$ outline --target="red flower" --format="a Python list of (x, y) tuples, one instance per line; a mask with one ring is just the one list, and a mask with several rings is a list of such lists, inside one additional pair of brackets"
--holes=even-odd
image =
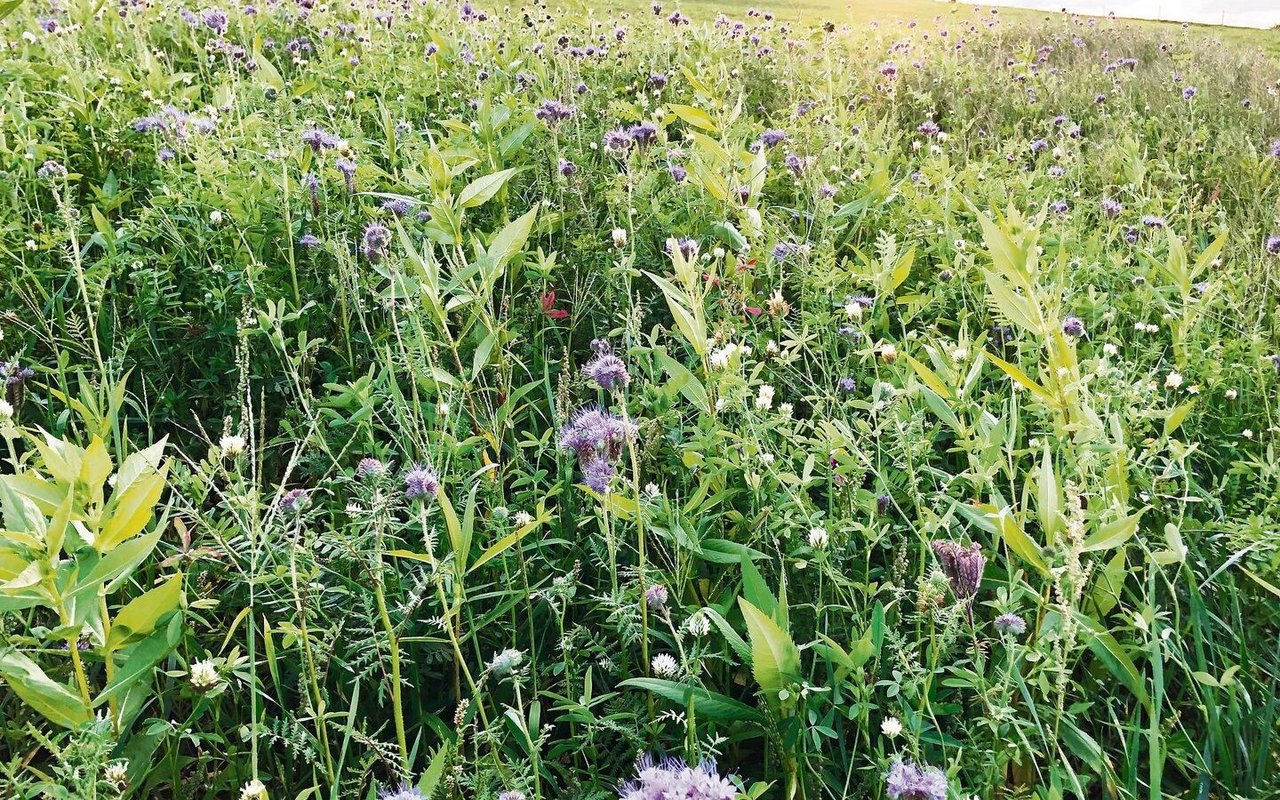
[(553, 320), (561, 320), (569, 317), (569, 312), (561, 309), (554, 308), (556, 297), (555, 291), (552, 290), (545, 293), (541, 299), (542, 310), (545, 316)]

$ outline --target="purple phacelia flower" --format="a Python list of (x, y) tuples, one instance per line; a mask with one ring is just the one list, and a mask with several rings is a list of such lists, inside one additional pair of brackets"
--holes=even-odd
[(603, 145), (606, 150), (616, 155), (623, 155), (629, 150), (632, 145), (633, 141), (627, 130), (620, 128), (616, 128), (605, 133), (602, 140)]
[(918, 132), (928, 137), (935, 137), (941, 133), (941, 128), (933, 119), (927, 119), (916, 128)]
[(543, 101), (535, 112), (535, 117), (553, 127), (566, 120), (570, 119), (577, 112), (574, 107), (555, 99), (548, 99)]
[(380, 263), (386, 255), (387, 248), (391, 240), (391, 232), (387, 227), (378, 223), (371, 223), (364, 229), (361, 246), (365, 257), (372, 263)]
[(1274, 255), (1280, 255), (1280, 234), (1274, 234), (1267, 237), (1265, 244), (1265, 248), (1268, 253)]
[(400, 218), (405, 216), (413, 207), (413, 202), (406, 198), (387, 198), (381, 204), (381, 208), (391, 212), (395, 217)]
[(788, 136), (786, 132), (778, 129), (767, 129), (760, 135), (760, 142), (765, 146), (771, 148), (779, 144), (788, 140)]
[(1166, 220), (1162, 217), (1154, 215), (1144, 215), (1141, 221), (1143, 225), (1149, 228), (1157, 229), (1164, 228), (1167, 224)]
[(596, 356), (583, 367), (583, 373), (593, 381), (601, 388), (607, 391), (626, 388), (630, 379), (625, 363), (614, 353), (610, 344), (604, 340), (595, 340), (592, 344)]
[(1075, 338), (1083, 336), (1085, 332), (1085, 326), (1083, 321), (1078, 317), (1074, 315), (1069, 315), (1064, 318), (1062, 325), (1062, 330), (1065, 335)]
[(301, 140), (315, 152), (318, 153), (324, 150), (333, 149), (339, 146), (342, 142), (338, 137), (317, 127), (313, 127), (304, 131), (301, 135)]
[(439, 478), (435, 471), (428, 466), (420, 464), (414, 464), (406, 473), (404, 477), (404, 495), (406, 499), (410, 500), (420, 497), (434, 497), (439, 489)]
[(996, 628), (1001, 634), (1006, 633), (1015, 636), (1019, 636), (1025, 632), (1027, 626), (1025, 620), (1017, 614), (1013, 613), (1006, 613), (997, 617), (994, 622)]
[(226, 32), (229, 22), (226, 12), (215, 8), (205, 10), (202, 15), (201, 19), (204, 25), (214, 31), (218, 36), (222, 36)]
[(561, 158), (558, 164), (558, 171), (561, 176), (565, 177), (569, 177), (576, 173), (578, 168), (575, 163), (567, 159)]
[(637, 124), (631, 127), (628, 132), (629, 137), (640, 147), (645, 147), (656, 141), (658, 130), (656, 125), (651, 122), (645, 121)]
[(857, 384), (854, 378), (850, 377), (845, 377), (840, 379), (839, 383), (839, 387), (842, 392), (849, 393), (856, 391)]
[(682, 760), (669, 758), (659, 762), (646, 754), (636, 764), (636, 778), (618, 787), (618, 794), (622, 800), (733, 800), (737, 795), (737, 790), (733, 783), (720, 775), (713, 761), (704, 761), (694, 768)]
[(357, 476), (362, 479), (377, 479), (386, 476), (388, 472), (388, 467), (384, 462), (376, 458), (369, 457), (361, 460), (358, 464), (356, 472)]
[(1119, 202), (1113, 199), (1105, 198), (1100, 203), (1100, 207), (1108, 217), (1116, 217), (1123, 209), (1123, 205)]
[(677, 164), (669, 166), (669, 172), (674, 181), (678, 183), (682, 182), (687, 178), (688, 172), (683, 166)]
[(919, 767), (908, 761), (896, 760), (886, 775), (886, 793), (890, 800), (946, 800), (948, 790), (946, 777), (942, 770), (931, 766)]
[(316, 236), (310, 233), (304, 233), (298, 238), (297, 243), (300, 246), (308, 249), (312, 249), (321, 245), (321, 240)]

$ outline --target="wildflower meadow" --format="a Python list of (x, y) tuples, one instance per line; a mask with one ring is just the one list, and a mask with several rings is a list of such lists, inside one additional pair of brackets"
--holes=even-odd
[(874, 20), (864, 10), (624, 3), (500, 6), (480, 0), (0, 0), (0, 797), (63, 800), (844, 800), (1211, 800), (1280, 797), (1280, 168), (1280, 36), (905, 1)]

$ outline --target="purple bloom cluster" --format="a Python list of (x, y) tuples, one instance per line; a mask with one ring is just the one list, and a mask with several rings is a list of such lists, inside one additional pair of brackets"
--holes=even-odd
[(405, 498), (410, 500), (420, 497), (434, 497), (439, 490), (439, 477), (431, 467), (421, 464), (414, 464), (404, 476), (405, 489), (404, 494)]
[(637, 762), (637, 777), (621, 786), (617, 790), (621, 800), (721, 800), (733, 800), (737, 794), (735, 786), (726, 778), (720, 776), (714, 761), (705, 761), (693, 768), (682, 760), (670, 758), (657, 762), (650, 756), (646, 755)]
[(933, 119), (927, 119), (916, 128), (918, 132), (928, 137), (934, 137), (941, 133), (941, 128)]
[(1274, 255), (1280, 255), (1280, 234), (1272, 234), (1266, 239), (1265, 248), (1268, 253)]
[(1104, 198), (1100, 203), (1100, 207), (1108, 217), (1115, 217), (1123, 210), (1123, 206), (1120, 202), (1110, 198)]
[(370, 223), (364, 230), (361, 247), (366, 258), (372, 263), (379, 263), (385, 257), (387, 248), (391, 240), (391, 232), (387, 227), (378, 223)]
[(931, 546), (949, 580), (953, 592), (959, 600), (967, 600), (975, 596), (981, 583), (986, 561), (979, 545), (975, 543), (967, 547), (945, 540), (934, 540)]
[(1007, 633), (1016, 636), (1023, 634), (1026, 630), (1026, 622), (1022, 617), (1014, 613), (1006, 613), (997, 617), (994, 622), (995, 626), (1000, 633)]
[(386, 475), (388, 471), (387, 465), (378, 458), (368, 457), (361, 460), (358, 465), (356, 471), (357, 477), (363, 479), (380, 478)]
[(930, 766), (919, 767), (909, 761), (896, 760), (886, 775), (886, 793), (891, 800), (947, 800), (947, 784), (946, 775), (940, 769)]
[(535, 112), (535, 117), (553, 126), (571, 118), (577, 112), (574, 107), (555, 99), (548, 99), (543, 101)]
[(767, 147), (774, 147), (783, 142), (788, 140), (788, 136), (785, 131), (777, 129), (767, 129), (760, 135), (760, 142)]
[(334, 149), (340, 147), (344, 144), (343, 140), (335, 135), (317, 127), (313, 127), (304, 131), (301, 135), (301, 140), (315, 152), (318, 153), (324, 150)]
[(630, 378), (625, 363), (614, 353), (612, 347), (606, 340), (598, 339), (592, 342), (592, 346), (595, 352), (595, 357), (583, 367), (583, 372), (601, 388), (607, 391), (625, 388), (629, 383)]
[(615, 465), (622, 452), (623, 444), (637, 432), (637, 427), (629, 421), (596, 407), (589, 407), (578, 411), (561, 432), (559, 444), (562, 450), (574, 453), (582, 470), (584, 481), (592, 490), (602, 494), (607, 492), (615, 470)]
[(1075, 338), (1083, 336), (1085, 332), (1085, 326), (1083, 321), (1078, 317), (1074, 315), (1069, 315), (1064, 318), (1062, 326), (1063, 333), (1068, 336)]

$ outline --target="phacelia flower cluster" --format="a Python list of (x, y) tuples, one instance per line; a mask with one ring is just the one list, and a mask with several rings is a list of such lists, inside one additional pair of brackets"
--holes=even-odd
[(669, 758), (658, 762), (646, 754), (637, 764), (637, 778), (619, 787), (618, 792), (622, 800), (731, 800), (738, 794), (735, 787), (726, 777), (721, 777), (714, 761), (705, 761), (693, 768), (682, 760)]
[(636, 434), (637, 428), (633, 423), (598, 407), (588, 407), (577, 412), (561, 432), (559, 444), (562, 450), (574, 453), (583, 474), (583, 481), (592, 490), (602, 494), (607, 493), (625, 442)]
[(898, 760), (894, 762), (886, 776), (886, 795), (893, 800), (947, 800), (947, 782), (945, 773), (936, 767), (928, 766), (920, 767), (909, 761)]

